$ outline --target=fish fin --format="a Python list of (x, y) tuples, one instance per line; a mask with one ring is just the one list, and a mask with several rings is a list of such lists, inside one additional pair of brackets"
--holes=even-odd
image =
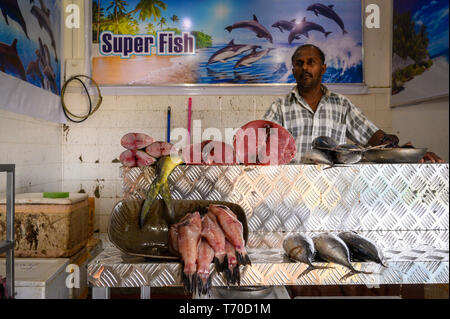
[(175, 213), (173, 204), (170, 191), (170, 188), (167, 181), (161, 184), (160, 194), (161, 194), (166, 205), (168, 210), (168, 216), (170, 224), (176, 223), (175, 222)]
[(280, 27), (278, 27), (281, 32), (284, 32), (282, 28)]
[(227, 61), (223, 59), (218, 62), (224, 63), (228, 62)]
[(2, 13), (4, 17), (6, 24), (9, 25), (8, 17), (5, 10), (2, 10)]
[(253, 14), (253, 20), (257, 22), (259, 22), (255, 14)]
[(225, 28), (227, 31), (231, 33), (231, 32), (233, 29), (233, 27), (231, 26), (229, 26)]
[(329, 35), (333, 32), (325, 32), (325, 36), (327, 39), (328, 35)]
[(146, 218), (155, 200), (159, 193), (161, 186), (160, 182), (158, 180), (154, 180), (152, 183), (144, 201), (141, 207), (139, 219), (139, 224), (141, 229), (142, 228), (144, 224)]
[(334, 5), (329, 5), (328, 7), (331, 9), (333, 9)]
[(318, 13), (315, 9), (314, 12), (317, 17), (318, 17)]
[(349, 33), (345, 30), (343, 30), (343, 35), (347, 34)]
[(232, 39), (228, 44), (228, 46), (234, 45), (234, 39)]
[(305, 22), (306, 21), (306, 17), (305, 16), (302, 20), (302, 22)]

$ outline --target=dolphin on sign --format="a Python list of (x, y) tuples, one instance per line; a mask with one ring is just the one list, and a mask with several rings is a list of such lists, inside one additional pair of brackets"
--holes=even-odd
[(44, 0), (40, 0), (40, 9), (38, 6), (34, 5), (32, 6), (31, 13), (35, 16), (38, 21), (40, 27), (46, 31), (49, 35), (51, 40), (51, 46), (53, 47), (55, 54), (55, 60), (58, 64), (58, 58), (56, 48), (56, 44), (54, 35), (50, 18), (50, 11), (45, 5), (43, 1)]
[(23, 16), (18, 4), (17, 0), (1, 0), (0, 3), (0, 8), (7, 24), (9, 25), (8, 17), (15, 21), (19, 24), (29, 40), (29, 36), (28, 36), (26, 24)]
[(296, 21), (296, 19), (294, 19), (290, 21), (282, 20), (280, 20), (276, 22), (272, 25), (272, 27), (277, 28), (282, 32), (284, 31), (282, 30), (290, 31), (294, 28)]
[(253, 49), (253, 50), (249, 55), (245, 56), (237, 62), (234, 68), (237, 68), (241, 66), (245, 66), (249, 67), (252, 64), (261, 59), (265, 56), (269, 54), (270, 51), (274, 50), (274, 48), (268, 48), (268, 49), (261, 51), (256, 51), (256, 49)]
[(345, 29), (344, 23), (337, 13), (333, 10), (334, 5), (331, 5), (327, 6), (323, 4), (317, 3), (316, 4), (310, 5), (307, 9), (307, 11), (313, 11), (316, 16), (321, 15), (326, 17), (336, 22), (342, 30), (344, 35), (348, 33)]
[(19, 75), (21, 79), (26, 81), (26, 73), (22, 61), (18, 55), (17, 46), (18, 40), (14, 39), (13, 43), (10, 45), (0, 42), (0, 71), (5, 72), (8, 70), (10, 70)]
[(234, 44), (234, 39), (227, 44), (227, 46), (219, 50), (212, 55), (207, 64), (210, 64), (216, 62), (220, 62), (225, 63), (227, 59), (237, 56), (247, 51), (252, 50), (256, 48), (261, 48), (261, 46), (254, 45), (240, 44)]
[(254, 14), (253, 16), (253, 20), (241, 21), (237, 22), (232, 25), (225, 28), (230, 33), (233, 29), (244, 28), (248, 29), (256, 33), (257, 38), (265, 38), (271, 42), (269, 43), (273, 43), (273, 39), (271, 34), (270, 33), (264, 26), (260, 24), (256, 16)]
[(306, 21), (305, 17), (302, 22), (300, 24), (296, 24), (289, 35), (288, 40), (290, 45), (294, 40), (295, 39), (299, 40), (302, 34), (308, 38), (309, 38), (309, 32), (314, 30), (317, 31), (324, 33), (324, 37), (329, 37), (327, 36), (333, 32), (326, 32), (323, 27), (317, 24), (312, 22)]

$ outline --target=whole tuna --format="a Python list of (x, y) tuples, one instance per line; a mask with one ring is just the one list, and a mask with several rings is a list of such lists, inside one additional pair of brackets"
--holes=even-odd
[(387, 267), (383, 262), (381, 258), (379, 250), (375, 244), (371, 241), (361, 236), (355, 232), (342, 232), (338, 234), (338, 237), (342, 239), (350, 250), (352, 258), (357, 260), (364, 261), (371, 261), (379, 264), (387, 268)]
[(344, 280), (356, 274), (372, 274), (372, 272), (359, 271), (354, 268), (350, 261), (350, 252), (344, 241), (336, 235), (328, 233), (325, 233), (318, 235), (313, 238), (314, 246), (317, 251), (318, 256), (322, 259), (326, 261), (342, 265), (350, 269), (350, 272), (342, 277), (341, 280)]
[(300, 234), (296, 234), (287, 237), (283, 242), (283, 247), (287, 256), (292, 260), (307, 264), (309, 267), (305, 271), (301, 273), (298, 277), (299, 278), (305, 275), (311, 271), (317, 269), (328, 269), (332, 267), (317, 266), (313, 266), (312, 262), (316, 253), (312, 239), (308, 237), (304, 236)]

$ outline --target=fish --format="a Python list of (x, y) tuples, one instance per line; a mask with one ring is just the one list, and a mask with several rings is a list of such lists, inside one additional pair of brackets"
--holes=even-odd
[(241, 21), (237, 22), (232, 25), (225, 28), (230, 33), (233, 29), (244, 28), (248, 29), (256, 33), (257, 38), (266, 38), (271, 43), (273, 43), (273, 38), (271, 34), (264, 26), (260, 24), (256, 16), (254, 14), (253, 16), (253, 20)]
[(240, 275), (239, 266), (236, 255), (236, 251), (233, 245), (227, 240), (226, 239), (225, 247), (227, 259), (226, 257), (226, 266), (224, 270), (225, 277), (227, 282), (227, 286), (231, 285), (238, 284), (239, 287), (240, 285)]
[(340, 280), (344, 280), (356, 274), (374, 274), (371, 272), (359, 271), (354, 268), (350, 261), (350, 252), (344, 241), (336, 235), (329, 233), (324, 233), (316, 236), (312, 238), (318, 257), (323, 260), (334, 263), (339, 264), (346, 267), (350, 269), (350, 272), (343, 276)]
[(283, 243), (283, 247), (286, 254), (291, 260), (307, 264), (308, 268), (299, 275), (298, 278), (302, 277), (311, 271), (317, 269), (329, 269), (334, 267), (324, 266), (315, 266), (312, 264), (316, 251), (313, 242), (311, 238), (300, 234), (294, 234), (296, 235), (291, 235), (284, 239)]
[(152, 165), (156, 162), (156, 159), (145, 152), (141, 150), (137, 150), (136, 152), (135, 150), (136, 162), (137, 166), (140, 168), (146, 167)]
[(276, 22), (272, 25), (272, 27), (277, 28), (282, 32), (284, 31), (282, 30), (290, 31), (293, 29), (296, 23), (296, 19), (294, 19), (290, 21), (282, 20), (280, 20)]
[(18, 54), (17, 47), (18, 40), (14, 39), (11, 45), (5, 44), (7, 43), (0, 42), (0, 71), (5, 72), (9, 69), (15, 73), (17, 73), (22, 80), (26, 81), (26, 74), (25, 69), (21, 60)]
[(119, 159), (122, 165), (126, 167), (131, 168), (137, 167), (137, 161), (136, 154), (136, 150), (126, 150), (120, 154)]
[(134, 150), (143, 149), (147, 147), (155, 142), (155, 139), (148, 135), (143, 133), (128, 133), (121, 138), (121, 146), (129, 150)]
[(150, 145), (146, 147), (145, 152), (154, 158), (158, 159), (164, 156), (169, 156), (171, 153), (174, 147), (174, 145), (170, 143), (166, 142), (155, 142)]
[(322, 32), (327, 39), (328, 35), (332, 33), (333, 32), (327, 32), (323, 27), (318, 24), (312, 22), (306, 21), (306, 16), (302, 21), (301, 23), (295, 25), (293, 29), (291, 31), (288, 37), (288, 41), (290, 45), (296, 38), (298, 40), (303, 35), (309, 38), (309, 32), (314, 30), (317, 31)]
[(251, 265), (250, 259), (245, 248), (245, 243), (243, 235), (243, 228), (242, 223), (238, 220), (236, 216), (228, 207), (219, 205), (209, 205), (208, 211), (209, 211), (216, 216), (219, 224), (223, 230), (228, 241), (235, 247), (237, 260), (240, 265)]
[(274, 48), (269, 48), (262, 51), (257, 51), (254, 48), (250, 54), (243, 57), (238, 61), (234, 67), (235, 68), (242, 67), (240, 66), (245, 66), (249, 67), (252, 64), (261, 59), (265, 56), (269, 54), (270, 51), (275, 50)]
[(337, 145), (338, 147), (338, 142), (332, 138), (327, 136), (320, 136), (316, 138), (315, 138), (312, 143), (312, 148), (317, 149), (324, 150), (328, 150), (328, 151), (336, 149)]
[(17, 22), (21, 27), (28, 39), (30, 39), (28, 34), (27, 29), (26, 23), (19, 6), (17, 0), (1, 0), (0, 3), (0, 10), (1, 10), (5, 20), (6, 24), (8, 24), (9, 26), (8, 16), (13, 20)]
[(332, 166), (334, 165), (333, 160), (329, 153), (329, 152), (324, 151), (316, 149), (312, 149), (304, 154), (301, 159), (301, 162), (307, 164), (314, 164), (318, 165), (319, 164), (323, 164)]
[(197, 292), (199, 296), (209, 294), (211, 286), (211, 281), (210, 266), (214, 258), (214, 250), (209, 244), (206, 240), (203, 239), (199, 241), (197, 256)]
[(220, 62), (225, 63), (226, 61), (227, 60), (239, 55), (247, 51), (252, 50), (257, 48), (261, 48), (261, 46), (257, 45), (239, 44), (235, 44), (233, 39), (223, 48), (217, 51), (212, 55), (208, 61), (208, 65), (216, 62)]
[(372, 242), (368, 239), (361, 236), (355, 232), (342, 232), (337, 235), (345, 242), (351, 253), (351, 257), (356, 260), (365, 261), (371, 261), (379, 264), (386, 268), (388, 267), (383, 263), (378, 247)]
[(168, 183), (168, 178), (176, 167), (183, 163), (181, 156), (177, 155), (173, 155), (169, 156), (165, 156), (159, 159), (156, 164), (156, 177), (153, 181), (146, 195), (146, 197), (141, 207), (139, 214), (139, 226), (142, 228), (149, 212), (158, 195), (161, 194), (168, 210), (168, 222), (172, 225), (175, 221), (175, 214)]
[(357, 145), (349, 144), (341, 144), (343, 145), (338, 145), (333, 152), (335, 160), (336, 163), (345, 164), (355, 164), (359, 162), (362, 159), (365, 149)]
[(329, 5), (327, 6), (323, 4), (317, 3), (316, 4), (310, 5), (307, 9), (307, 11), (312, 11), (317, 16), (321, 15), (330, 19), (336, 22), (342, 30), (344, 35), (348, 33), (345, 29), (344, 23), (337, 13), (333, 10), (334, 5)]
[(45, 5), (43, 0), (40, 0), (40, 7), (33, 5), (31, 9), (31, 14), (35, 16), (38, 21), (40, 28), (45, 30), (48, 34), (50, 38), (51, 42), (51, 45), (54, 50), (55, 56), (55, 62), (58, 63), (58, 57), (56, 47), (56, 43), (52, 27), (52, 24), (50, 18), (50, 11)]
[(190, 293), (194, 291), (196, 286), (197, 266), (198, 247), (201, 236), (201, 218), (199, 212), (193, 212), (195, 213), (185, 215), (178, 225), (178, 247), (182, 260), (183, 268), (182, 277), (183, 283), (184, 281), (185, 292)]
[(223, 231), (219, 225), (215, 216), (210, 211), (202, 217), (202, 236), (207, 240), (209, 244), (214, 250), (216, 270), (219, 272), (222, 272), (226, 266), (226, 262), (225, 259), (226, 255), (225, 246), (225, 235)]
[(178, 239), (179, 233), (178, 228), (180, 224), (181, 223), (179, 223), (172, 225), (169, 229), (168, 240), (168, 244), (169, 252), (176, 256), (180, 256), (179, 250)]

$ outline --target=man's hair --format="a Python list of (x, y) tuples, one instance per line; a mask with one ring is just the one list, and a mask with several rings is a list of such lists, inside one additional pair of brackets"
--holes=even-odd
[(317, 50), (319, 54), (322, 64), (325, 64), (325, 55), (322, 50), (318, 47), (312, 44), (305, 44), (298, 47), (292, 56), (292, 64), (294, 64), (294, 60), (295, 58), (302, 49), (307, 48), (313, 48)]

